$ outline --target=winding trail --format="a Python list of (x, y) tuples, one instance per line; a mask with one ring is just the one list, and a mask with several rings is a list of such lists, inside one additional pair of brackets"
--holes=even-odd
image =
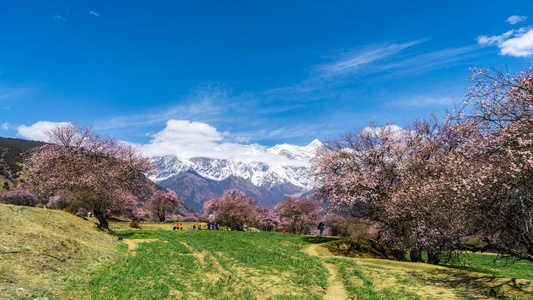
[[(324, 299), (332, 300), (345, 299), (349, 299), (348, 295), (342, 283), (342, 280), (336, 266), (333, 264), (322, 262), (327, 269), (330, 275), (328, 278), (328, 288)], [(318, 244), (312, 244), (302, 250), (309, 255), (320, 257), (318, 258), (322, 258), (332, 255), (326, 252), (328, 250), (322, 247)]]

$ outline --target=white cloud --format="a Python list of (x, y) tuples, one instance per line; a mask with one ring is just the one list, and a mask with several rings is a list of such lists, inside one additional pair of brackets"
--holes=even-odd
[(99, 13), (98, 13), (94, 11), (90, 10), (87, 12), (91, 15), (98, 17), (100, 16)]
[(407, 131), (403, 128), (399, 126), (394, 124), (389, 124), (391, 125), (387, 125), (379, 127), (366, 127), (361, 131), (369, 135), (380, 136), (384, 134), (389, 134), (393, 136), (398, 137), (402, 134), (406, 132)]
[(46, 131), (51, 129), (57, 126), (69, 124), (65, 122), (56, 122), (41, 121), (29, 126), (21, 125), (17, 127), (17, 131), (18, 135), (32, 140), (48, 142), (48, 137), (45, 133)]
[(526, 32), (518, 34), (515, 37), (502, 42), (499, 46), (501, 50), (501, 55), (508, 55), (516, 57), (528, 57), (533, 55), (533, 27)]
[(454, 103), (453, 97), (444, 97), (422, 96), (415, 96), (407, 98), (403, 98), (388, 102), (387, 104), (392, 106), (409, 107), (414, 107), (435, 106), (445, 106), (450, 105)]
[(9, 130), (11, 126), (7, 123), (4, 123), (0, 125), (0, 128), (4, 130)]
[(342, 60), (334, 64), (322, 66), (322, 70), (325, 76), (336, 76), (348, 73), (352, 73), (355, 72), (362, 67), (377, 61), (386, 59), (394, 55), (403, 50), (423, 42), (425, 40), (419, 40), (402, 44), (395, 44), (379, 47), (370, 47), (361, 51), (353, 52), (349, 54)]
[(500, 50), (500, 55), (507, 55), (515, 57), (529, 57), (533, 55), (533, 28), (522, 28), (518, 30), (512, 30), (505, 33), (501, 35), (495, 36), (481, 36), (477, 38), (478, 43), (484, 46), (496, 45)]
[(515, 24), (526, 20), (528, 18), (524, 16), (512, 15), (505, 21), (511, 24)]
[(144, 112), (139, 114), (126, 116), (117, 117), (96, 123), (95, 129), (104, 130), (120, 128), (132, 128), (137, 126), (161, 123), (174, 118), (200, 120), (206, 122), (212, 122), (222, 118), (227, 118), (223, 115), (235, 108), (231, 103), (237, 103), (240, 101), (227, 101), (230, 97), (229, 92), (216, 85), (203, 88), (196, 89), (192, 94), (183, 99), (175, 100), (186, 104), (177, 105), (163, 108), (158, 111), (150, 112)]
[(61, 16), (62, 15), (57, 14), (53, 16), (54, 19), (62, 21), (66, 21), (66, 19)]
[(9, 103), (14, 101), (18, 101), (26, 98), (31, 95), (35, 94), (38, 89), (36, 86), (28, 85), (15, 85), (17, 86), (0, 84), (0, 103)]
[(478, 37), (477, 39), (478, 43), (484, 46), (496, 45), (503, 42), (504, 41), (510, 37), (514, 32), (514, 30), (511, 30), (503, 34), (495, 36), (491, 36), (491, 37), (483, 35)]
[(228, 142), (224, 142), (225, 136), (230, 134), (226, 132), (220, 132), (215, 128), (205, 123), (182, 120), (169, 120), (166, 127), (159, 132), (152, 135), (153, 139), (148, 144), (136, 146), (146, 155), (152, 157), (156, 156), (173, 155), (186, 159), (194, 157), (205, 157), (217, 159), (225, 159), (244, 162), (257, 161), (265, 162), (274, 165), (304, 165), (308, 162), (302, 161), (297, 161), (285, 159), (277, 155), (264, 151), (265, 147), (260, 146), (256, 144), (250, 145)]

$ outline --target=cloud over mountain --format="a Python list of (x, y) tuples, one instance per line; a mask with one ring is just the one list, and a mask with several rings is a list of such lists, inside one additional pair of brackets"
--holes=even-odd
[(168, 120), (165, 128), (155, 134), (151, 135), (152, 139), (150, 143), (138, 146), (142, 152), (151, 157), (172, 155), (184, 159), (188, 159), (198, 157), (244, 162), (262, 162), (274, 165), (307, 166), (309, 161), (290, 159), (268, 150), (266, 147), (256, 144), (249, 145), (226, 141), (227, 132), (220, 132), (216, 128), (205, 123), (182, 120)]

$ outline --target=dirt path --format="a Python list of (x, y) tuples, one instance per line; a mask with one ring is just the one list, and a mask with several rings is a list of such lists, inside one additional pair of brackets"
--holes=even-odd
[[(325, 294), (324, 299), (334, 300), (343, 299), (349, 299), (348, 295), (345, 290), (343, 285), (339, 274), (335, 265), (334, 264), (324, 263), (324, 266), (327, 268), (330, 275), (328, 279), (328, 287), (326, 295)], [(312, 244), (302, 250), (306, 253), (313, 256), (324, 257), (331, 256), (331, 253), (326, 249), (322, 247), (318, 244)]]

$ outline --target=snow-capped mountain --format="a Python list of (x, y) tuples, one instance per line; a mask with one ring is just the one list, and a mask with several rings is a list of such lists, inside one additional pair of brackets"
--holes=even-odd
[(190, 171), (194, 172), (203, 177), (212, 180), (221, 181), (231, 176), (234, 176), (250, 180), (254, 185), (259, 187), (290, 183), (302, 188), (307, 189), (311, 188), (308, 174), (309, 170), (309, 160), (315, 155), (316, 149), (322, 145), (321, 141), (315, 140), (312, 143), (304, 147), (286, 144), (277, 145), (271, 148), (261, 148), (256, 145), (256, 151), (275, 155), (279, 156), (279, 160), (274, 162), (256, 161), (243, 162), (226, 159), (219, 159), (202, 157), (186, 158), (180, 158), (176, 156), (161, 156), (152, 158), (152, 162), (156, 168), (156, 174), (149, 178), (157, 183), (183, 173)]
[(323, 145), (320, 141), (316, 140), (306, 146), (299, 146), (283, 144), (268, 148), (257, 145), (251, 145), (247, 152), (251, 154), (245, 156), (241, 159), (227, 159), (200, 157), (185, 158), (176, 156), (160, 156), (151, 158), (157, 172), (150, 178), (162, 187), (171, 189), (184, 199), (186, 205), (200, 212), (203, 201), (216, 197), (220, 197), (226, 189), (236, 188), (258, 199), (262, 204), (271, 206), (282, 200), (284, 195), (300, 194), (308, 191), (312, 188), (309, 176), (309, 161), (315, 154), (317, 149)]

